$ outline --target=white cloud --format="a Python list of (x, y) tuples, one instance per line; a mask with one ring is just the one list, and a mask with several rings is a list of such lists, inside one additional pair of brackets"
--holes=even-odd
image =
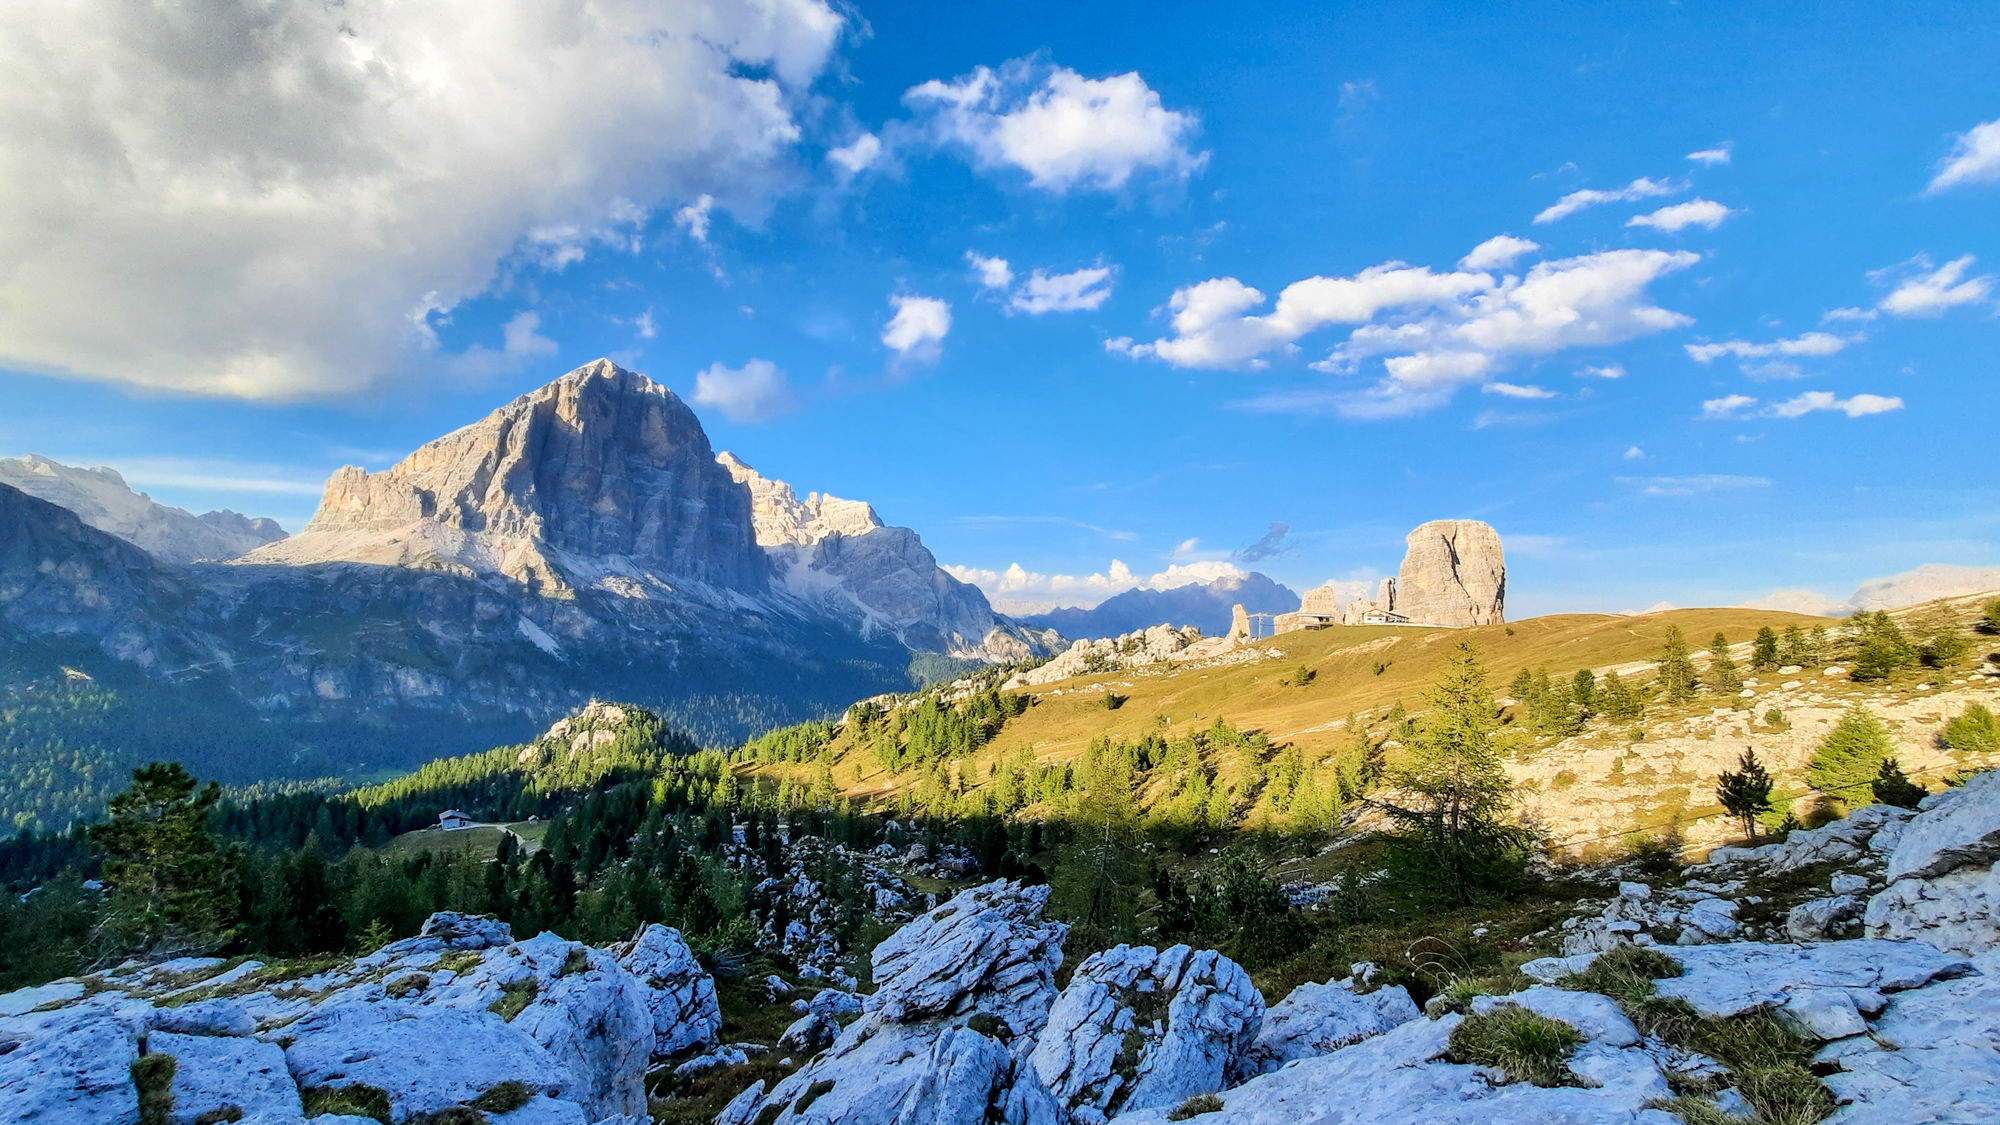
[(1508, 268), (1522, 255), (1541, 249), (1540, 245), (1532, 241), (1504, 234), (1485, 240), (1457, 263), (1461, 269), (1471, 271)]
[(349, 394), (420, 369), (436, 346), (429, 318), (491, 288), (507, 263), (562, 265), (597, 240), (631, 249), (633, 225), (655, 207), (703, 194), (752, 205), (776, 188), (779, 168), (800, 134), (790, 104), (825, 68), (846, 21), (822, 0), (764, 0), (723, 6), (682, 0), (349, 0), (342, 4), (279, 0), (250, 5), (137, 5), (105, 0), (16, 0), (0, 15), (0, 262), (0, 361), (12, 367), (208, 394), (277, 399)]
[(1926, 194), (1935, 194), (1963, 184), (2000, 181), (2000, 118), (1976, 126), (1957, 138), (1953, 153), (1940, 163), (1938, 171), (1926, 189)]
[(646, 311), (639, 316), (633, 323), (638, 336), (643, 339), (650, 339), (656, 337), (658, 332), (658, 327), (653, 314), (653, 310), (649, 307)]
[(1630, 460), (1640, 460), (1645, 458), (1645, 454), (1642, 449), (1636, 446), (1632, 446), (1627, 449), (1623, 455), (1623, 459)]
[(857, 175), (877, 163), (884, 154), (884, 145), (876, 134), (864, 132), (849, 144), (831, 149), (827, 155), (829, 160), (839, 167), (846, 176), (851, 177)]
[(1006, 290), (1012, 285), (1014, 274), (1007, 259), (982, 256), (975, 251), (967, 251), (966, 257), (979, 277), (981, 286), (990, 289)]
[(1677, 232), (1689, 226), (1701, 226), (1712, 231), (1728, 217), (1737, 212), (1720, 203), (1702, 198), (1698, 198), (1682, 203), (1668, 206), (1645, 215), (1635, 216), (1628, 220), (1627, 227), (1649, 227), (1670, 233)]
[(1750, 416), (1783, 419), (1794, 419), (1816, 412), (1837, 412), (1855, 418), (1903, 409), (1906, 404), (1899, 397), (1859, 394), (1841, 400), (1833, 392), (1813, 391), (1803, 393), (1789, 400), (1771, 404), (1753, 414), (1747, 412), (1760, 401), (1754, 397), (1734, 394), (1704, 402), (1702, 418), (1710, 420), (1735, 420)]
[(1242, 576), (1247, 573), (1228, 561), (1201, 561), (1171, 564), (1166, 570), (1150, 575), (1137, 575), (1123, 562), (1114, 558), (1105, 571), (1084, 575), (1046, 574), (1029, 571), (1016, 563), (1000, 571), (944, 563), (943, 568), (958, 579), (978, 586), (1001, 612), (1019, 614), (1042, 612), (1060, 606), (1094, 607), (1110, 597), (1138, 587), (1160, 590), (1213, 581), (1220, 577)]
[(1612, 380), (1624, 378), (1628, 371), (1620, 364), (1612, 363), (1610, 364), (1585, 366), (1576, 372), (1577, 377), (1598, 378)]
[(1853, 321), (1864, 322), (1876, 320), (1879, 314), (1876, 310), (1847, 307), (1830, 310), (1821, 317), (1821, 324)]
[(1982, 302), (1992, 293), (1994, 277), (1987, 275), (1961, 280), (1976, 258), (1969, 253), (1932, 270), (1930, 258), (1922, 254), (1899, 266), (1869, 273), (1872, 280), (1883, 280), (1903, 273), (1904, 278), (1891, 293), (1878, 304), (1880, 309), (1898, 317), (1936, 317), (1951, 307)]
[(1295, 391), (1263, 396), (1241, 405), (1273, 412), (1333, 410), (1354, 418), (1380, 418), (1413, 414), (1443, 404), (1463, 384), (1485, 381), (1516, 360), (1582, 346), (1605, 346), (1691, 323), (1686, 316), (1648, 304), (1647, 286), (1656, 278), (1700, 261), (1694, 253), (1651, 250), (1612, 250), (1570, 259), (1539, 262), (1522, 277), (1463, 272), (1440, 273), (1396, 261), (1369, 268), (1350, 278), (1313, 277), (1287, 287), (1268, 316), (1245, 315), (1265, 302), (1264, 294), (1234, 278), (1216, 278), (1176, 291), (1170, 302), (1176, 336), (1144, 344), (1107, 343), (1107, 347), (1136, 357), (1149, 356), (1186, 368), (1256, 370), (1268, 365), (1264, 355), (1297, 351), (1294, 340), (1332, 325), (1358, 325), (1312, 369), (1327, 373), (1350, 373), (1380, 355), (1385, 377), (1364, 392)]
[(1095, 310), (1111, 295), (1112, 267), (1094, 267), (1057, 275), (1048, 275), (1037, 268), (1010, 299), (1010, 308), (1035, 315), (1049, 312)]
[(1742, 411), (1760, 401), (1756, 397), (1734, 394), (1729, 396), (1703, 401), (1703, 417), (1707, 419), (1728, 419), (1738, 417)]
[(719, 362), (696, 374), (696, 388), (691, 400), (696, 404), (717, 408), (730, 422), (741, 423), (762, 422), (782, 414), (795, 412), (799, 406), (785, 372), (770, 361), (752, 358), (741, 369), (732, 369)]
[(1861, 336), (1844, 337), (1824, 332), (1809, 332), (1793, 339), (1779, 339), (1762, 345), (1738, 339), (1716, 342), (1684, 345), (1687, 353), (1698, 362), (1706, 364), (1724, 355), (1731, 355), (1740, 359), (1776, 356), (1830, 356), (1839, 352), (1848, 345), (1863, 340)]
[(1680, 477), (1617, 478), (1620, 483), (1637, 486), (1642, 494), (1656, 496), (1683, 496), (1732, 489), (1766, 487), (1772, 482), (1765, 478), (1728, 475), (1709, 474)]
[(897, 295), (890, 298), (897, 311), (884, 328), (881, 337), (883, 343), (898, 354), (899, 358), (916, 362), (931, 362), (936, 360), (941, 352), (941, 345), (951, 327), (950, 305), (944, 300), (919, 296)]
[(704, 246), (708, 245), (712, 211), (715, 201), (712, 195), (702, 194), (692, 203), (674, 212), (675, 227), (685, 230), (694, 241)]
[(1553, 223), (1587, 208), (1610, 202), (1630, 202), (1653, 197), (1675, 194), (1686, 189), (1687, 185), (1665, 180), (1655, 180), (1641, 177), (1622, 189), (1606, 190), (1584, 189), (1565, 195), (1557, 202), (1536, 215), (1533, 221), (1537, 224)]
[(502, 328), (503, 349), (496, 351), (474, 343), (462, 353), (448, 358), (446, 365), (453, 375), (465, 382), (476, 384), (505, 373), (520, 369), (528, 360), (556, 355), (559, 347), (556, 341), (539, 334), (540, 315), (532, 311), (523, 310), (510, 319)]
[(1790, 400), (1772, 405), (1766, 412), (1768, 416), (1779, 418), (1797, 418), (1809, 413), (1823, 411), (1845, 413), (1850, 419), (1903, 409), (1905, 405), (1902, 398), (1869, 394), (1858, 394), (1846, 399), (1840, 399), (1832, 392), (1818, 391), (1804, 393)]
[(1711, 166), (1721, 164), (1725, 165), (1731, 163), (1731, 149), (1726, 145), (1713, 148), (1701, 150), (1687, 154), (1686, 160)]
[(1515, 384), (1496, 381), (1485, 384), (1481, 389), (1485, 392), (1519, 399), (1542, 400), (1560, 397), (1557, 393), (1538, 386)]
[(1028, 174), (1032, 186), (1059, 194), (1077, 188), (1118, 190), (1143, 170), (1181, 179), (1202, 168), (1207, 154), (1190, 151), (1189, 144), (1199, 125), (1194, 114), (1165, 109), (1159, 96), (1136, 72), (1091, 80), (1070, 69), (1016, 59), (995, 70), (983, 66), (952, 82), (932, 80), (907, 91), (903, 101), (920, 114), (935, 143), (965, 147), (981, 167), (1014, 167)]

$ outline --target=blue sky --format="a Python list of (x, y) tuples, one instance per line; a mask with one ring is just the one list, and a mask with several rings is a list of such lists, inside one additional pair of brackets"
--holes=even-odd
[(115, 466), (164, 502), (306, 520), (326, 473), (349, 461), (374, 469), (581, 363), (609, 354), (691, 399), (716, 445), (795, 485), (868, 501), (1012, 606), (1087, 601), (1171, 569), (1257, 568), (1297, 588), (1393, 572), (1407, 530), (1434, 517), (1487, 519), (1509, 545), (1511, 614), (1738, 602), (1794, 587), (1844, 598), (1861, 579), (1933, 562), (1994, 565), (2000, 521), (1992, 436), (2000, 410), (2000, 8), (1928, 4), (1916, 15), (1865, 5), (1262, 5), (1138, 4), (958, 6), (769, 0), (715, 13), (673, 3), (499, 3), (413, 13), (378, 0), (341, 9), (282, 5), (262, 28), (92, 20), (89, 4), (0, 18), (0, 97), (37, 108), (1, 120), (0, 453)]

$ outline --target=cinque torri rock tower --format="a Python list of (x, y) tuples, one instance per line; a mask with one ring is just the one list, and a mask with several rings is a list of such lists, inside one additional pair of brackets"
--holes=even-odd
[(386, 472), (372, 473), (349, 465), (329, 479), (317, 516), (302, 534), (257, 551), (244, 562), (304, 564), (341, 561), (495, 574), (539, 586), (587, 585), (624, 577), (685, 581), (739, 591), (760, 591), (768, 585), (770, 564), (757, 543), (750, 496), (719, 463), (694, 413), (666, 387), (601, 359), (515, 400), (478, 422), (426, 444)]
[(1471, 520), (1435, 520), (1417, 527), (1407, 538), (1408, 549), (1395, 582), (1393, 612), (1415, 623), (1460, 627), (1504, 622), (1505, 569), (1504, 553), (1499, 534), (1487, 523)]

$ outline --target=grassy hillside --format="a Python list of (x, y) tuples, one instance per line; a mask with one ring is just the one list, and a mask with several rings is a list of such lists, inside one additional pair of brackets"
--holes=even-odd
[[(1973, 673), (2000, 638), (1979, 634), (1980, 598), (1898, 613), (1912, 640), (1942, 612), (1968, 649), (1941, 669), (1912, 660), (1885, 678), (1865, 683), (1823, 670), (1854, 655), (1849, 622), (1779, 612), (1729, 608), (1676, 610), (1638, 616), (1567, 614), (1463, 630), (1398, 627), (1338, 627), (1262, 639), (1207, 665), (1157, 664), (1081, 676), (1023, 689), (1030, 703), (973, 750), (947, 750), (891, 769), (885, 741), (914, 745), (893, 714), (887, 724), (844, 723), (810, 762), (764, 761), (746, 768), (772, 786), (788, 782), (800, 792), (826, 774), (844, 796), (880, 807), (1040, 813), (1064, 792), (1050, 770), (1072, 768), (1094, 743), (1142, 744), (1141, 799), (1147, 804), (1207, 802), (1206, 826), (1281, 826), (1301, 769), (1352, 815), (1366, 758), (1394, 760), (1405, 714), (1417, 712), (1457, 640), (1477, 645), (1499, 699), (1524, 668), (1562, 684), (1583, 668), (1601, 678), (1614, 670), (1648, 697), (1643, 715), (1616, 720), (1599, 714), (1578, 730), (1531, 729), (1524, 706), (1509, 706), (1507, 736), (1518, 804), (1568, 847), (1584, 851), (1635, 830), (1680, 832), (1695, 842), (1717, 842), (1733, 830), (1713, 801), (1715, 774), (1755, 747), (1778, 775), (1780, 798), (1808, 796), (1802, 772), (1816, 745), (1850, 701), (1866, 700), (1887, 717), (1907, 769), (1936, 788), (1953, 771), (1988, 759), (1938, 747), (1937, 730), (1971, 701), (2000, 706), (2000, 682)], [(1671, 703), (1647, 688), (1671, 627), (1683, 633), (1699, 669), (1717, 632), (1732, 642), (1734, 659), (1758, 686)], [(1810, 669), (1783, 676), (1751, 670), (1749, 643), (1762, 628), (1826, 631), (1825, 651)]]

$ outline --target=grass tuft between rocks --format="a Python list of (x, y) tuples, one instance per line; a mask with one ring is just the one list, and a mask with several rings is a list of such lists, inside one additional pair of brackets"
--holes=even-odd
[(1680, 1096), (1670, 1099), (1655, 1099), (1647, 1104), (1647, 1108), (1659, 1109), (1679, 1116), (1685, 1125), (1759, 1125), (1754, 1121), (1729, 1113), (1705, 1098), (1693, 1096)]
[(1225, 1108), (1225, 1102), (1216, 1094), (1211, 1093), (1191, 1096), (1167, 1114), (1169, 1121), (1183, 1121), (1208, 1113), (1219, 1112)]
[(505, 1114), (513, 1112), (528, 1104), (534, 1097), (534, 1091), (525, 1083), (518, 1080), (507, 1080), (490, 1087), (469, 1103), (471, 1107), (489, 1113)]
[(489, 1005), (489, 1010), (501, 1016), (504, 1020), (511, 1022), (534, 1001), (538, 994), (539, 986), (534, 977), (527, 976), (516, 982), (502, 985), (502, 995)]
[(139, 1125), (166, 1125), (175, 1103), (171, 1088), (177, 1069), (177, 1061), (173, 1056), (164, 1054), (149, 1054), (139, 1058), (131, 1064), (130, 1073), (138, 1094), (139, 1110)]
[(1514, 1005), (1504, 1005), (1486, 1014), (1466, 1016), (1451, 1033), (1446, 1058), (1455, 1063), (1483, 1065), (1500, 1069), (1509, 1080), (1547, 1087), (1582, 1085), (1581, 1080), (1568, 1070), (1567, 1061), (1586, 1040), (1582, 1033), (1569, 1024)]
[(390, 1125), (391, 1107), (387, 1092), (361, 1083), (340, 1087), (317, 1087), (300, 1090), (305, 1116), (309, 1118), (327, 1115), (347, 1115), (373, 1118), (384, 1125)]

